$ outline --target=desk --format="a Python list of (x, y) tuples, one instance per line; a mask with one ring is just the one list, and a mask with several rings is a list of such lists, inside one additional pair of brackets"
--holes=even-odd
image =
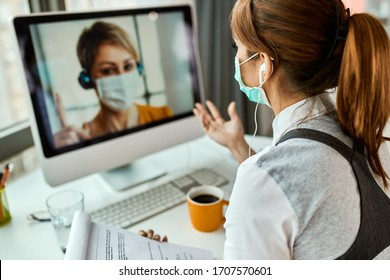
[[(229, 198), (234, 180), (238, 164), (232, 157), (227, 149), (213, 142), (205, 136), (189, 142), (159, 152), (141, 159), (165, 167), (168, 174), (162, 178), (125, 191), (119, 192), (113, 191), (97, 173), (57, 187), (50, 187), (44, 180), (41, 170), (37, 169), (9, 184), (7, 188), (7, 193), (12, 219), (10, 223), (0, 228), (0, 259), (38, 259), (42, 260), (55, 259), (63, 259), (64, 256), (58, 245), (53, 228), (50, 222), (30, 222), (25, 217), (30, 213), (46, 209), (45, 200), (51, 194), (60, 190), (73, 189), (82, 191), (85, 196), (85, 210), (89, 212), (124, 198), (151, 186), (148, 184), (156, 184), (189, 170), (204, 167), (210, 167), (226, 177), (230, 182), (223, 187), (226, 197)], [(223, 226), (216, 231), (209, 233), (202, 233), (193, 228), (190, 222), (186, 203), (176, 207), (133, 226), (127, 229), (133, 232), (137, 232), (141, 229), (154, 229), (157, 233), (168, 236), (170, 242), (190, 246), (211, 250), (217, 259), (221, 259), (223, 255), (223, 247), (225, 236)], [(271, 143), (271, 139), (264, 137), (256, 137), (251, 145), (258, 151)]]

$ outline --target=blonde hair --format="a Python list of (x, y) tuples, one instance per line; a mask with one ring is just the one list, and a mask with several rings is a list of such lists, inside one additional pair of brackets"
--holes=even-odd
[(137, 62), (139, 59), (138, 53), (127, 32), (117, 25), (107, 22), (97, 21), (90, 27), (84, 29), (79, 38), (77, 46), (77, 52), (78, 58), (82, 67), (89, 73), (97, 55), (99, 46), (103, 43), (115, 43), (121, 46), (129, 52)]

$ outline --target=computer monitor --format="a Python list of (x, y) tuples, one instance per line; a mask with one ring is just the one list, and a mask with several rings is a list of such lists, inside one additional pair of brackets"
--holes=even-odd
[(104, 177), (113, 179), (112, 188), (124, 189), (164, 174), (164, 166), (143, 166), (139, 158), (171, 146), (199, 137), (203, 133), (192, 111), (195, 102), (202, 102), (203, 95), (193, 9), (190, 5), (177, 6), (70, 13), (52, 13), (14, 17), (13, 22), (17, 45), (20, 52), (20, 65), (26, 81), (25, 85), (31, 109), (31, 126), (34, 140), (45, 179), (53, 187), (93, 173), (106, 171)]

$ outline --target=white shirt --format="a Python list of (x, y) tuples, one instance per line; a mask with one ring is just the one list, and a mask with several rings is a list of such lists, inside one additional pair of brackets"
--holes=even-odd
[[(350, 164), (336, 151), (321, 143), (305, 139), (294, 139), (279, 146), (274, 146), (286, 131), (300, 127), (307, 127), (331, 134), (349, 146), (353, 145), (351, 139), (343, 134), (338, 124), (335, 107), (329, 95), (325, 93), (296, 103), (282, 111), (273, 122), (273, 144), (245, 161), (240, 165), (226, 214), (226, 239), (224, 249), (224, 259), (334, 259), (343, 254), (351, 245), (355, 239), (360, 223), (360, 199), (355, 178)], [(385, 169), (390, 171), (390, 163), (386, 161)], [(385, 258), (390, 256), (390, 250), (387, 249)]]

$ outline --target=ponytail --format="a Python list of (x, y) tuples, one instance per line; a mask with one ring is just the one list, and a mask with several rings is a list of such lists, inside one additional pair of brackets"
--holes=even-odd
[(379, 150), (380, 146), (384, 140), (390, 141), (389, 138), (383, 136), (383, 132), (390, 116), (390, 46), (389, 38), (386, 31), (379, 20), (368, 14), (355, 14), (349, 20), (349, 30), (345, 45), (340, 71), (337, 98), (337, 106), (339, 119), (343, 129), (353, 137), (363, 142), (366, 148), (368, 161), (373, 171), (380, 176), (383, 180), (385, 188), (389, 187), (387, 180), (390, 177), (386, 173), (380, 161), (379, 154)]

